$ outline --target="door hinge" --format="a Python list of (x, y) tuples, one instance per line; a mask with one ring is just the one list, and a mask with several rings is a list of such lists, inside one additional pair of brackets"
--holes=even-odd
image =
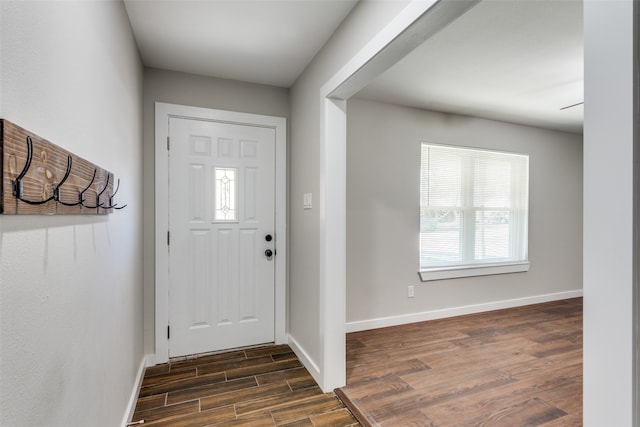
[(170, 339), (170, 327), (168, 324), (167, 329), (167, 339)]
[(169, 247), (170, 243), (170, 232), (168, 229), (167, 234), (167, 244)]
[(170, 148), (170, 138), (171, 137), (167, 136), (167, 149), (169, 152)]

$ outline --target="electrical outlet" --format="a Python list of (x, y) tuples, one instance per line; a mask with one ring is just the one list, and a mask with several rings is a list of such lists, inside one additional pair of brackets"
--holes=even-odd
[(408, 288), (408, 298), (413, 298), (414, 296), (414, 285), (409, 285)]

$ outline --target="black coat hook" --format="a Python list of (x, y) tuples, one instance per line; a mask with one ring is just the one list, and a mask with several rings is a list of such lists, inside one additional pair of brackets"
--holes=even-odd
[(97, 172), (95, 168), (93, 174), (91, 181), (79, 194), (79, 204), (86, 208), (92, 209), (96, 209), (101, 207), (100, 201), (100, 197), (107, 188), (109, 183), (109, 175), (107, 175), (107, 181), (104, 187), (101, 191), (96, 193), (96, 202), (95, 206), (90, 206), (85, 203), (85, 198), (84, 193), (89, 190), (89, 189), (95, 180)]
[(72, 156), (69, 154), (67, 158), (67, 168), (65, 174), (63, 178), (58, 185), (54, 188), (53, 193), (53, 200), (63, 205), (68, 206), (76, 206), (80, 204), (80, 202), (72, 203), (65, 202), (60, 199), (60, 188), (65, 182), (68, 178), (70, 174), (72, 167)]
[(22, 197), (23, 191), (22, 180), (26, 174), (30, 167), (32, 159), (33, 153), (33, 144), (31, 136), (27, 136), (26, 140), (27, 146), (27, 158), (24, 166), (21, 172), (12, 183), (12, 192), (15, 197), (20, 198)]
[(79, 200), (78, 204), (89, 208), (95, 208), (98, 206), (90, 207), (85, 205), (84, 203), (85, 199), (84, 197), (84, 193), (89, 190), (94, 181), (96, 176), (97, 171), (94, 167), (93, 175), (91, 180), (87, 186), (79, 193)]
[(56, 199), (59, 195), (60, 186), (66, 181), (69, 176), (71, 170), (72, 160), (71, 155), (68, 155), (67, 160), (67, 166), (65, 174), (62, 180), (54, 187), (52, 196), (51, 196), (46, 199), (38, 201), (28, 200), (23, 197), (23, 185), (22, 180), (30, 168), (33, 157), (33, 142), (31, 137), (27, 136), (26, 143), (27, 141), (27, 159), (21, 172), (12, 183), (12, 190), (13, 194), (18, 200), (31, 205), (41, 205)]
[(113, 203), (113, 198), (119, 189), (120, 180), (118, 178), (117, 186), (114, 192), (109, 198), (109, 205), (100, 202), (101, 195), (108, 189), (111, 178), (111, 174), (107, 174), (107, 179), (105, 184), (102, 190), (96, 194), (96, 206), (88, 206), (85, 202), (84, 194), (94, 182), (96, 174), (96, 170), (94, 169), (93, 177), (91, 181), (87, 187), (79, 194), (80, 204), (86, 208), (95, 209), (99, 208), (106, 209), (122, 209), (128, 205), (119, 206), (119, 205)]
[(113, 199), (117, 192), (118, 192), (120, 183), (120, 179), (118, 179), (117, 182), (116, 188), (109, 198), (109, 202), (110, 206), (106, 206), (100, 205), (103, 209), (122, 209), (126, 207), (128, 205), (118, 206), (117, 202), (116, 204), (113, 203)]
[(107, 189), (109, 185), (110, 176), (112, 175), (108, 174), (107, 175), (107, 179), (104, 187), (100, 192), (96, 194), (96, 208), (98, 207), (102, 208), (104, 206), (100, 203), (100, 199), (102, 195)]

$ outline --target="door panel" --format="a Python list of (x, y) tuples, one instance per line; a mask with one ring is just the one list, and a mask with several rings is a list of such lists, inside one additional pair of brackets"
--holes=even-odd
[(274, 341), (274, 261), (265, 257), (265, 249), (275, 250), (274, 241), (266, 242), (265, 235), (274, 233), (275, 167), (275, 130), (271, 128), (171, 117), (169, 124), (171, 147), (169, 154), (169, 224), (171, 240), (169, 252), (169, 318), (171, 329), (169, 352), (170, 357), (230, 348)]

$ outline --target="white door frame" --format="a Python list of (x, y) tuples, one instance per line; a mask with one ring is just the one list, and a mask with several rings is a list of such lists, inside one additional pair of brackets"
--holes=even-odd
[(320, 374), (314, 377), (324, 392), (346, 385), (346, 265), (345, 261), (346, 247), (346, 101), (419, 45), (477, 4), (480, 0), (441, 2), (434, 0), (413, 0), (320, 89), (321, 113), (320, 170), (320, 256), (319, 263), (320, 285), (320, 331), (321, 353)]
[(168, 186), (169, 172), (168, 143), (170, 118), (189, 118), (235, 124), (271, 128), (275, 130), (276, 139), (275, 144), (275, 234), (277, 238), (277, 255), (274, 259), (275, 263), (275, 315), (274, 330), (276, 343), (286, 343), (286, 263), (287, 255), (286, 202), (286, 119), (281, 117), (268, 116), (156, 102), (155, 107), (155, 358), (154, 363), (167, 363), (169, 356), (169, 340), (167, 336), (167, 327), (169, 323), (169, 255), (167, 241), (167, 234), (169, 227), (169, 195)]

